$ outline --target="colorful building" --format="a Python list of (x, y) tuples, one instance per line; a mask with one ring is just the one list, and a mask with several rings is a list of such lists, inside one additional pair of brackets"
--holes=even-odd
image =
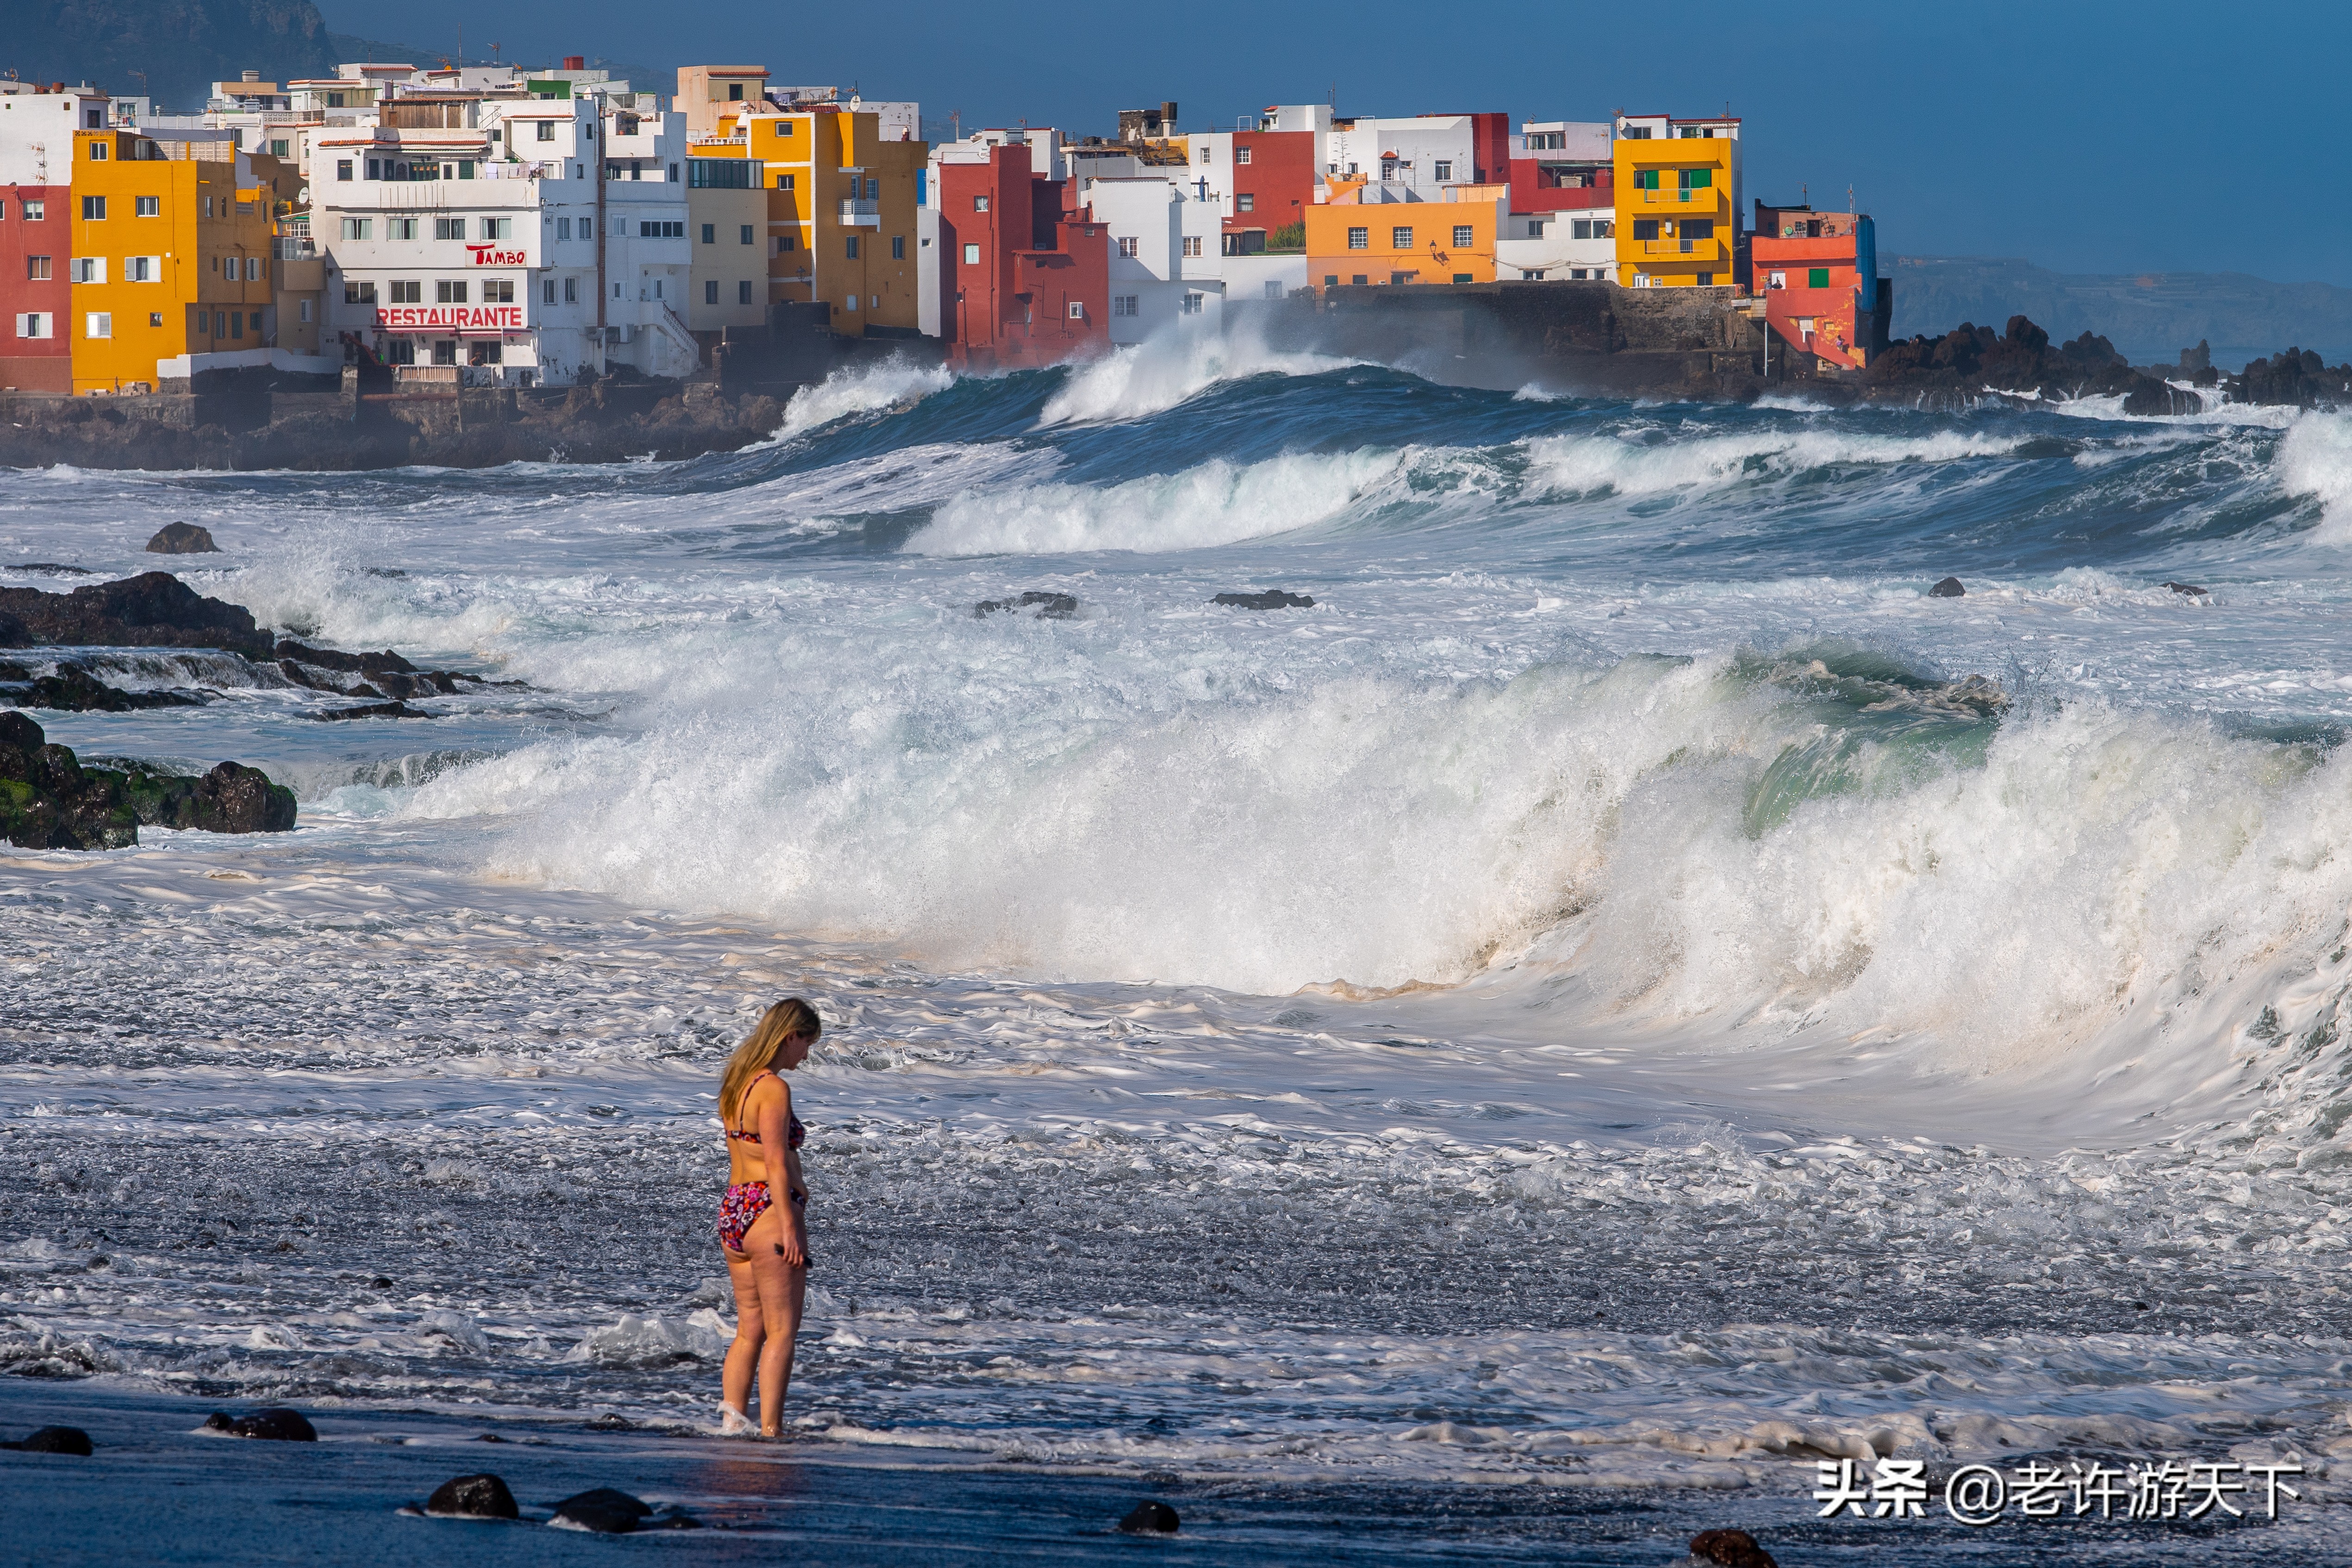
[(1771, 207), (1757, 202), (1750, 258), (1757, 292), (1764, 299), (1769, 328), (1792, 351), (1814, 355), (1825, 369), (1863, 369), (1885, 347), (1888, 321), (1888, 283), (1877, 276), (1874, 223), (1869, 215), (1816, 213), (1809, 206)]
[(1038, 366), (1108, 350), (1110, 235), (1108, 225), (1065, 212), (1066, 181), (1040, 177), (1034, 171), (1029, 146), (1016, 141), (991, 147), (987, 163), (950, 163), (941, 165), (936, 222), (940, 254), (940, 332), (954, 363), (986, 368)]
[(68, 329), (71, 306), (69, 203), (73, 136), (79, 128), (103, 126), (109, 100), (89, 91), (23, 91), (0, 93), (0, 388), (63, 394), (71, 391), (71, 337)]
[(1271, 106), (1255, 121), (1230, 132), (1196, 133), (1182, 139), (1185, 181), (1194, 199), (1218, 204), (1222, 216), (1221, 249), (1229, 256), (1255, 255), (1270, 249), (1296, 251), (1302, 246), (1305, 214), (1319, 199), (1324, 174), (1323, 144), (1331, 124), (1330, 110), (1325, 105)]
[(1496, 247), (1508, 209), (1509, 187), (1502, 184), (1465, 184), (1445, 187), (1440, 200), (1401, 200), (1377, 182), (1348, 187), (1328, 203), (1308, 208), (1306, 222), (1308, 286), (1321, 289), (1343, 286), (1485, 283), (1496, 280)]
[(228, 142), (160, 142), (131, 131), (77, 132), (66, 229), (70, 234), (72, 387), (76, 393), (139, 391), (212, 367), (207, 356), (243, 356), (271, 346), (271, 189), (256, 179), (250, 161)]
[(1732, 286), (1744, 258), (1738, 231), (1741, 183), (1739, 121), (1733, 118), (1685, 121), (1665, 116), (1619, 116), (1612, 145), (1616, 281), (1624, 287)]

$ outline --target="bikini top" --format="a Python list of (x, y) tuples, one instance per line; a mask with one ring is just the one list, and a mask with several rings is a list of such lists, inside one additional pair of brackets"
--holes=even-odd
[[(788, 1116), (787, 1146), (796, 1151), (803, 1146), (806, 1130), (796, 1116)], [(726, 1137), (730, 1140), (744, 1140), (758, 1145), (761, 1141), (756, 1130), (739, 1131), (730, 1129), (726, 1131)], [(763, 1078), (772, 1077), (772, 1073), (763, 1071), (744, 1087), (743, 1097), (747, 1099), (751, 1089)], [(742, 1101), (739, 1098), (739, 1109)]]

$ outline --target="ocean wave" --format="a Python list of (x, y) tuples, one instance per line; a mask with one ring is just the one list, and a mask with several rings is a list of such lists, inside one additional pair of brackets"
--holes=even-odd
[(840, 419), (887, 409), (908, 407), (952, 385), (955, 377), (944, 365), (925, 365), (895, 357), (877, 363), (848, 366), (834, 370), (822, 384), (795, 390), (788, 404), (780, 434), (785, 437), (795, 437)]
[(1756, 479), (1780, 479), (1829, 468), (1952, 464), (2011, 457), (2031, 439), (2024, 435), (1950, 429), (1901, 437), (1810, 426), (1798, 429), (1772, 429), (1713, 436), (1649, 430), (1624, 433), (1541, 437), (1528, 442), (1529, 488), (1564, 497), (1602, 495), (1638, 497), (1711, 489)]
[(1343, 368), (1359, 362), (1310, 352), (1276, 350), (1267, 344), (1262, 332), (1243, 325), (1226, 332), (1188, 330), (1181, 322), (1156, 332), (1139, 344), (1125, 347), (1068, 372), (1068, 379), (1047, 401), (1040, 416), (1041, 426), (1137, 420), (1177, 406), (1221, 384), (1258, 375), (1307, 376)]
[(2352, 414), (2312, 412), (2294, 420), (2287, 427), (2275, 458), (2281, 485), (2289, 494), (2315, 499), (2322, 509), (2322, 518), (2311, 542), (2329, 545), (2352, 544)]

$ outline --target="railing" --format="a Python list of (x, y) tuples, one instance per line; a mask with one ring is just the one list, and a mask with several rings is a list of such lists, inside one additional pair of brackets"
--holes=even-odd
[(878, 226), (879, 214), (879, 202), (875, 199), (843, 198), (838, 201), (838, 217), (841, 222), (853, 225)]
[(1713, 185), (1701, 187), (1667, 189), (1643, 188), (1639, 193), (1643, 205), (1688, 205), (1696, 200), (1713, 205), (1718, 193)]
[(1711, 252), (1718, 242), (1711, 238), (1707, 239), (1674, 239), (1636, 242), (1639, 247), (1639, 253), (1644, 256), (1692, 255), (1696, 253), (1694, 247), (1704, 247)]
[(396, 381), (403, 384), (434, 384), (457, 385), (460, 383), (462, 367), (452, 365), (412, 365), (393, 366)]

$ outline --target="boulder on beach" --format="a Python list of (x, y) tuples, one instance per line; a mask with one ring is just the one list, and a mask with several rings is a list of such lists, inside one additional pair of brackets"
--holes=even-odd
[(1034, 607), (1039, 618), (1061, 619), (1073, 618), (1079, 613), (1079, 601), (1073, 595), (1062, 593), (1041, 591), (1025, 591), (1017, 596), (998, 600), (983, 600), (974, 605), (974, 616), (981, 618), (998, 612), (1014, 612)]
[(218, 547), (207, 529), (181, 521), (166, 525), (153, 535), (143, 548), (148, 552), (173, 554), (218, 552)]
[(77, 1427), (52, 1426), (37, 1429), (22, 1440), (0, 1443), (0, 1447), (21, 1452), (89, 1457), (93, 1452), (93, 1446), (88, 1433)]
[(1715, 1564), (1721, 1568), (1777, 1568), (1776, 1562), (1748, 1531), (1735, 1529), (1717, 1529), (1704, 1531), (1694, 1537), (1689, 1544), (1689, 1557), (1696, 1563)]
[(285, 1406), (260, 1409), (242, 1417), (232, 1417), (224, 1412), (214, 1412), (204, 1424), (203, 1430), (221, 1432), (230, 1436), (258, 1440), (317, 1442), (316, 1429), (300, 1412)]
[(136, 764), (124, 771), (82, 766), (70, 748), (47, 742), (42, 728), (20, 712), (0, 712), (0, 837), (21, 847), (84, 850), (135, 846), (139, 826), (149, 826), (236, 834), (288, 831), (296, 824), (297, 803), (291, 790), (269, 782), (262, 771), (226, 761), (200, 777), (154, 773)]
[(600, 1488), (568, 1498), (555, 1505), (554, 1516), (549, 1522), (555, 1527), (601, 1533), (628, 1533), (635, 1531), (653, 1511), (643, 1500), (612, 1488)]
[(346, 673), (417, 673), (416, 667), (392, 650), (355, 654), (310, 647), (291, 639), (278, 639), (272, 651), (278, 658), (294, 660), (303, 664)]
[(434, 717), (432, 713), (407, 706), (404, 700), (394, 700), (389, 702), (329, 710), (309, 715), (311, 719), (323, 721), (332, 721), (373, 719), (428, 719)]
[(1133, 1534), (1175, 1534), (1180, 1529), (1179, 1514), (1171, 1505), (1151, 1499), (1139, 1504), (1120, 1521), (1117, 1528), (1122, 1532)]
[(154, 572), (57, 594), (31, 588), (0, 588), (0, 613), (22, 623), (35, 642), (56, 646), (177, 647), (215, 647), (259, 656), (268, 654), (270, 640), (257, 628), (250, 612), (240, 606), (198, 595), (169, 573)]
[(1295, 607), (1313, 607), (1317, 602), (1310, 596), (1295, 595), (1280, 590), (1267, 590), (1258, 594), (1219, 593), (1212, 602), (1218, 605), (1259, 610), (1270, 610)]
[(484, 1473), (453, 1478), (436, 1489), (425, 1505), (425, 1513), (434, 1517), (513, 1520), (520, 1518), (518, 1506), (507, 1484), (496, 1474)]
[(121, 712), (172, 707), (202, 706), (211, 699), (188, 690), (131, 691), (107, 685), (79, 667), (65, 667), (56, 674), (29, 680), (22, 692), (0, 693), (0, 700), (9, 700), (27, 708), (61, 711), (94, 711)]
[(1966, 589), (1960, 580), (1954, 576), (1948, 576), (1935, 584), (1928, 592), (1929, 596), (1939, 597), (1958, 597), (1966, 595)]

